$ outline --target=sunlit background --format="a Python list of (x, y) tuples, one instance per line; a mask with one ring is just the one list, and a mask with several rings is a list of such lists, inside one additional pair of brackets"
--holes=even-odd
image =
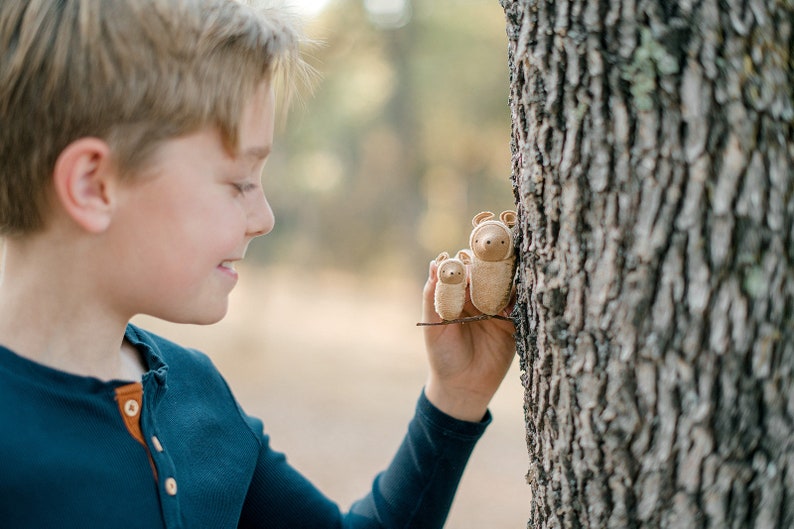
[(307, 33), (325, 44), (310, 49), (308, 58), (320, 76), (313, 96), (294, 106), (266, 170), (266, 187), (276, 214), (278, 228), (262, 243), (254, 245), (252, 254), (262, 262), (306, 263), (362, 271), (387, 269), (414, 277), (423, 273), (426, 261), (443, 250), (453, 253), (466, 245), (473, 215), (482, 210), (501, 210), (514, 207), (510, 180), (508, 80), (504, 15), (497, 0), (428, 0), (412, 5), (405, 0), (331, 0), (305, 4), (319, 10), (307, 23)]
[[(374, 475), (388, 463), (402, 437), (427, 373), (421, 331), (418, 327), (421, 289), (429, 261), (442, 251), (453, 253), (467, 245), (473, 215), (482, 210), (500, 211), (514, 207), (510, 176), (508, 76), (504, 13), (496, 0), (291, 0), (306, 22), (306, 33), (321, 44), (307, 50), (307, 59), (319, 74), (313, 95), (296, 104), (277, 132), (274, 154), (267, 166), (263, 184), (276, 216), (276, 230), (252, 244), (226, 319), (211, 327), (176, 327), (140, 317), (139, 323), (210, 353), (248, 413), (262, 417), (275, 448), (285, 452), (292, 463), (344, 508), (367, 491)], [(515, 364), (493, 402), (494, 422), (474, 452), (446, 527), (458, 529), (525, 527), (528, 516), (527, 457), (518, 369)]]

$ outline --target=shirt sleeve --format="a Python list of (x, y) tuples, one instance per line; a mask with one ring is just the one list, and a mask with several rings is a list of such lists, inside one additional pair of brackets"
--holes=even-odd
[(457, 420), (436, 409), (422, 393), (404, 439), (389, 467), (377, 476), (369, 494), (354, 504), (349, 513), (342, 513), (337, 505), (325, 496), (288, 464), (284, 455), (271, 450), (266, 435), (239, 524), (241, 528), (267, 527), (272, 528), (290, 527), (315, 528), (374, 529), (441, 528), (445, 522), (462, 474), (474, 447), (491, 420), (490, 412), (478, 423)]

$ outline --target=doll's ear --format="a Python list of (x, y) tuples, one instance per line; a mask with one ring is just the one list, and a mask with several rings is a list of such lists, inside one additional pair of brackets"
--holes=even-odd
[(449, 258), (449, 254), (445, 251), (439, 254), (435, 259), (436, 262), (439, 263)]
[(517, 216), (515, 211), (511, 210), (506, 210), (508, 211), (503, 211), (500, 215), (500, 220), (506, 225), (511, 228), (515, 226), (517, 222)]
[(456, 257), (462, 262), (466, 265), (468, 265), (472, 263), (472, 258), (470, 252), (464, 249), (462, 249), (457, 253)]
[(487, 211), (476, 214), (472, 220), (472, 226), (475, 227), (481, 223), (487, 220), (494, 218), (494, 213)]
[(83, 229), (91, 233), (99, 233), (107, 229), (110, 222), (113, 205), (112, 189), (113, 183), (110, 172), (110, 148), (107, 143), (97, 138), (80, 138), (67, 146), (59, 155), (53, 170), (53, 184), (57, 199), (63, 209), (72, 220)]

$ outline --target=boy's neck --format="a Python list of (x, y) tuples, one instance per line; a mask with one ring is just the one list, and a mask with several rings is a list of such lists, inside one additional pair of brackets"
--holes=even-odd
[(124, 341), (127, 320), (114, 314), (102, 305), (101, 299), (92, 298), (91, 279), (79, 265), (82, 261), (65, 258), (57, 242), (29, 238), (24, 240), (8, 239), (3, 250), (6, 254), (4, 279), (0, 284), (0, 343), (21, 356), (56, 369), (79, 375), (95, 377), (102, 380), (121, 379), (140, 379), (144, 366), (134, 347)]

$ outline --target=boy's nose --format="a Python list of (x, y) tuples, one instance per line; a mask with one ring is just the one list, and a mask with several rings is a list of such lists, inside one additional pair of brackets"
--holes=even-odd
[(260, 190), (251, 194), (251, 202), (248, 213), (248, 218), (247, 235), (252, 238), (264, 235), (268, 233), (273, 229), (275, 221), (273, 212), (265, 196), (263, 191)]

